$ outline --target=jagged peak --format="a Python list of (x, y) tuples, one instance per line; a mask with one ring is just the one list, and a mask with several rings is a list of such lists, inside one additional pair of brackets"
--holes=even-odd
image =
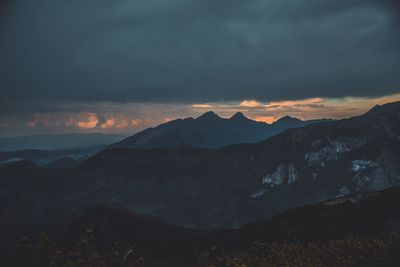
[(301, 122), (301, 120), (297, 118), (289, 116), (290, 115), (286, 115), (282, 117), (275, 122), (275, 123), (290, 122)]
[(219, 117), (216, 113), (212, 111), (209, 111), (205, 113), (198, 117), (197, 119), (219, 119), (222, 117)]
[(248, 118), (241, 112), (237, 112), (229, 119), (232, 120), (248, 120)]
[(376, 105), (367, 112), (366, 114), (374, 114), (382, 112), (399, 111), (400, 109), (400, 101), (396, 101), (398, 102), (385, 103), (387, 104), (380, 105), (378, 104)]

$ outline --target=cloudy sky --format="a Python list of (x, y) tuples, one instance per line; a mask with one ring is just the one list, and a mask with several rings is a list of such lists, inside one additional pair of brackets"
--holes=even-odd
[(222, 116), (228, 117), (239, 110), (254, 119), (269, 122), (287, 114), (304, 119), (323, 117), (340, 118), (359, 114), (376, 104), (400, 100), (400, 4), (395, 0), (236, 0), (229, 1), (207, 0), (17, 0), (2, 0), (0, 7), (0, 135), (17, 135), (34, 133), (85, 132), (132, 132), (179, 117), (196, 116), (205, 111), (214, 110)]

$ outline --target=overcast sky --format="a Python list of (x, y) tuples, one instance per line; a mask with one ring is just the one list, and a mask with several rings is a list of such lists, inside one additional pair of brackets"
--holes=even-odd
[[(228, 1), (206, 0), (4, 0), (0, 7), (0, 129), (3, 133), (62, 132), (82, 129), (80, 122), (88, 122), (92, 130), (134, 131), (176, 117), (193, 116), (208, 108), (218, 109), (224, 115), (246, 108), (249, 117), (270, 121), (283, 114), (267, 108), (271, 104), (289, 100), (310, 104), (317, 108), (322, 106), (337, 107), (336, 113), (324, 115), (331, 117), (344, 117), (363, 111), (375, 102), (397, 100), (400, 89), (400, 5), (394, 0), (235, 0)], [(316, 113), (290, 113), (304, 118), (315, 117)], [(350, 107), (349, 102), (361, 99), (365, 106)], [(245, 100), (259, 104), (249, 106)], [(282, 111), (289, 114), (290, 108)]]

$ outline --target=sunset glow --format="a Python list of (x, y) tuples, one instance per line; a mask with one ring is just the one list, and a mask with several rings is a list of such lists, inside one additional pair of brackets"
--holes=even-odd
[(36, 113), (27, 118), (18, 116), (0, 117), (0, 127), (3, 133), (17, 129), (25, 132), (38, 133), (50, 130), (58, 132), (66, 131), (81, 132), (104, 132), (108, 133), (115, 132), (127, 134), (134, 132), (179, 118), (191, 117), (195, 118), (208, 111), (212, 110), (222, 117), (229, 118), (235, 113), (239, 111), (243, 113), (250, 119), (270, 124), (282, 117), (287, 115), (304, 120), (324, 118), (339, 119), (362, 114), (377, 104), (383, 104), (400, 100), (400, 94), (374, 98), (359, 98), (349, 97), (337, 99), (320, 97), (316, 98), (264, 102), (253, 100), (245, 100), (234, 102), (218, 102), (198, 104), (138, 104), (134, 103), (124, 104), (116, 104), (88, 105), (89, 112), (70, 113), (59, 112), (53, 113)]
[(239, 106), (244, 107), (249, 107), (249, 108), (262, 106), (263, 105), (259, 102), (254, 100), (245, 100), (241, 102), (240, 102)]

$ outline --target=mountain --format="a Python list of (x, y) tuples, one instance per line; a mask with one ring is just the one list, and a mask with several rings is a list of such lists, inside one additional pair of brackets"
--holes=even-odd
[[(139, 258), (144, 258), (144, 266), (157, 266), (161, 267), (184, 266), (202, 267), (214, 265), (223, 267), (234, 266), (282, 266), (282, 261), (289, 266), (308, 266), (312, 263), (319, 263), (315, 266), (398, 266), (400, 262), (398, 251), (400, 243), (399, 229), (400, 221), (400, 188), (395, 188), (387, 190), (353, 195), (334, 199), (285, 211), (267, 220), (248, 224), (240, 228), (217, 231), (194, 230), (172, 225), (154, 217), (135, 213), (129, 210), (98, 204), (77, 210), (64, 230), (58, 236), (49, 238), (61, 245), (56, 249), (49, 242), (50, 249), (46, 250), (43, 233), (37, 246), (25, 246), (26, 252), (33, 252), (41, 248), (51, 255), (52, 251), (62, 255), (66, 252), (75, 249), (93, 252), (97, 250), (96, 257), (103, 257), (107, 253), (113, 252), (113, 262), (123, 262), (117, 266), (132, 266), (128, 263)], [(1, 241), (0, 262), (5, 266), (12, 266), (13, 257), (18, 257), (18, 250), (14, 251), (9, 241)], [(25, 253), (27, 261), (37, 262), (37, 254)], [(65, 258), (59, 257), (57, 262), (61, 265)], [(79, 254), (77, 259), (81, 262), (84, 255)], [(73, 254), (70, 254), (69, 263), (74, 260)], [(43, 257), (49, 255), (42, 253)]]
[(56, 150), (73, 149), (86, 147), (90, 147), (102, 145), (106, 145), (114, 143), (123, 139), (124, 137), (123, 135), (111, 134), (105, 134), (95, 133), (93, 134), (65, 134), (43, 135), (33, 135), (14, 137), (0, 138), (0, 151), (4, 151), (31, 150)]
[(204, 114), (195, 119), (189, 118), (175, 120), (158, 126), (154, 128), (147, 129), (108, 147), (111, 148), (150, 148), (165, 147), (184, 146), (202, 148), (219, 148), (228, 145), (240, 143), (253, 143), (258, 142), (291, 128), (296, 128), (305, 126), (310, 124), (327, 121), (323, 120), (303, 121), (287, 116), (272, 124), (254, 121), (245, 117), (243, 113), (239, 112), (235, 114), (229, 119), (224, 119), (211, 111)]
[[(216, 150), (210, 149), (181, 148), (135, 149), (113, 149), (104, 151), (85, 162), (80, 168), (86, 173), (83, 179), (91, 179), (93, 173), (100, 175), (116, 188), (119, 180), (124, 181), (126, 186), (132, 188), (123, 193), (119, 192), (120, 199), (128, 206), (136, 206), (136, 211), (159, 216), (174, 223), (194, 227), (214, 227), (239, 226), (245, 223), (266, 218), (288, 208), (360, 192), (380, 190), (399, 185), (400, 179), (400, 102), (380, 107), (375, 111), (353, 118), (316, 124), (296, 129), (290, 129), (259, 143), (235, 145)], [(214, 115), (208, 114), (207, 118), (219, 119)], [(185, 211), (186, 206), (193, 207)]]
[[(288, 130), (258, 143), (232, 145), (220, 149), (198, 148), (181, 146), (145, 149), (124, 149), (120, 148), (104, 150), (74, 168), (57, 170), (20, 171), (20, 167), (13, 164), (0, 169), (0, 215), (3, 219), (0, 223), (1, 237), (35, 232), (51, 226), (55, 221), (63, 225), (82, 207), (89, 207), (97, 203), (128, 209), (137, 213), (155, 216), (168, 223), (194, 229), (203, 228), (220, 229), (230, 227), (239, 227), (251, 222), (267, 219), (287, 209), (349, 195), (395, 187), (400, 184), (400, 102), (375, 108), (363, 115), (338, 121), (330, 121)], [(206, 114), (200, 121), (220, 121), (214, 114)]]

